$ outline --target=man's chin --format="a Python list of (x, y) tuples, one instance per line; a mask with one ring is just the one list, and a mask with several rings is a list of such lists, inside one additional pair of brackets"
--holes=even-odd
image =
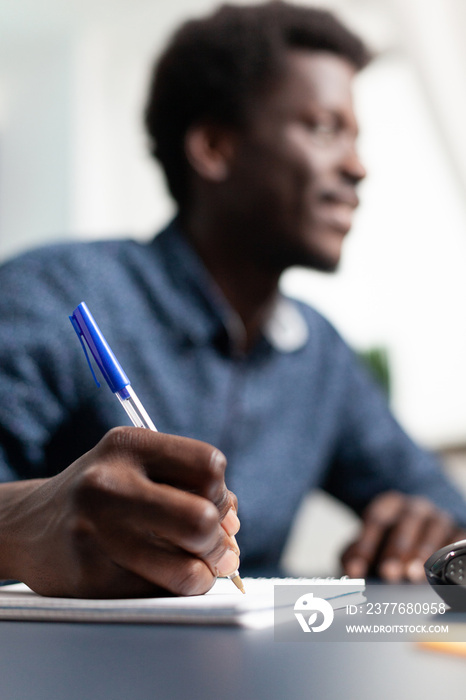
[(337, 271), (339, 267), (340, 263), (340, 258), (336, 259), (330, 259), (316, 258), (308, 262), (308, 264), (302, 266), (321, 272), (326, 273), (333, 273)]
[[(336, 271), (340, 265), (341, 253), (342, 251), (341, 240), (336, 245), (323, 247), (315, 246), (299, 246), (276, 249), (269, 259), (275, 269), (281, 272), (292, 267), (301, 267), (314, 270), (325, 273), (332, 273)], [(264, 254), (262, 250), (261, 257), (264, 261)]]
[(272, 268), (277, 272), (281, 274), (286, 270), (295, 267), (299, 267), (324, 273), (333, 273), (338, 270), (340, 263), (340, 258), (332, 258), (319, 256), (305, 255), (300, 255), (286, 258), (282, 256), (272, 262)]
[(296, 250), (298, 260), (295, 264), (299, 266), (326, 273), (332, 273), (336, 271), (340, 264), (344, 239), (346, 234), (330, 229), (324, 230), (320, 241), (315, 235), (313, 240), (308, 239), (308, 245), (303, 245), (300, 250)]
[(297, 257), (296, 261), (293, 265), (326, 273), (334, 273), (339, 268), (341, 258), (340, 251), (331, 253), (325, 252), (303, 251), (301, 255)]

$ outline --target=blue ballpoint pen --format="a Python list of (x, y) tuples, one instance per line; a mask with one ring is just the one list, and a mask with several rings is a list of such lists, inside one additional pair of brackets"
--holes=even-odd
[[(88, 349), (92, 355), (111, 391), (116, 395), (135, 427), (146, 428), (157, 432), (156, 428), (133, 389), (128, 378), (99, 328), (86, 304), (82, 301), (69, 317), (75, 331), (80, 341), (96, 384), (100, 386), (89, 358)], [(238, 570), (227, 576), (243, 593), (245, 592)]]
[(76, 332), (81, 343), (97, 386), (100, 387), (90, 361), (86, 346), (91, 353), (109, 387), (119, 400), (132, 422), (135, 426), (158, 431), (134, 391), (127, 376), (115, 356), (85, 303), (81, 302), (69, 318)]

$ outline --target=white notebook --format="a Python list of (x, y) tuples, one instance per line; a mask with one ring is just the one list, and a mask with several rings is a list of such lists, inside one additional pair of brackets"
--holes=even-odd
[[(36, 594), (25, 585), (20, 583), (0, 587), (0, 620), (31, 620), (77, 622), (99, 622), (211, 624), (223, 624), (259, 628), (274, 625), (274, 585), (319, 585), (319, 595), (329, 601), (336, 610), (350, 603), (358, 604), (364, 601), (365, 579), (336, 579), (244, 578), (246, 594), (242, 594), (229, 579), (218, 579), (212, 589), (205, 595), (195, 596), (118, 599), (90, 599), (47, 597)], [(290, 587), (289, 606), (293, 606), (296, 596)]]

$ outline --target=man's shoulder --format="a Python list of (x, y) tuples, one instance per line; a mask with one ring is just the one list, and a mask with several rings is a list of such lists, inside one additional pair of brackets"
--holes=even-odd
[(71, 267), (76, 264), (81, 264), (90, 260), (100, 260), (115, 257), (123, 257), (133, 249), (147, 245), (133, 239), (127, 238), (115, 239), (90, 240), (86, 241), (80, 240), (62, 241), (50, 243), (30, 249), (6, 260), (0, 267), (2, 272), (20, 268), (36, 268), (46, 266), (51, 266), (56, 263), (67, 264)]
[(8, 260), (0, 267), (0, 284), (5, 292), (2, 296), (1, 305), (5, 311), (26, 307), (30, 309), (55, 310), (62, 307), (71, 308), (83, 299), (105, 299), (119, 288), (125, 288), (131, 285), (131, 279), (137, 280), (148, 263), (148, 253), (149, 245), (130, 239), (113, 239), (109, 240), (52, 243), (26, 252)]
[(0, 267), (0, 278), (3, 282), (22, 281), (22, 285), (42, 283), (53, 283), (62, 284), (65, 288), (75, 280), (101, 280), (118, 277), (126, 269), (145, 267), (148, 263), (148, 250), (152, 247), (149, 243), (128, 238), (99, 240), (55, 242), (35, 248), (6, 260)]

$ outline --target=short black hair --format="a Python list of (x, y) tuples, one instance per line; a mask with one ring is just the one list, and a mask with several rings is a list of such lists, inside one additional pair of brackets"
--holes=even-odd
[(186, 22), (174, 35), (154, 68), (145, 113), (145, 121), (152, 153), (162, 165), (170, 191), (181, 208), (187, 200), (188, 165), (184, 150), (184, 137), (190, 126), (205, 121), (239, 127), (244, 123), (251, 100), (277, 76), (288, 48), (303, 48), (316, 51), (328, 51), (346, 59), (359, 71), (371, 60), (371, 55), (364, 43), (329, 12), (324, 10), (275, 0), (262, 4), (245, 6), (225, 4), (207, 17)]

